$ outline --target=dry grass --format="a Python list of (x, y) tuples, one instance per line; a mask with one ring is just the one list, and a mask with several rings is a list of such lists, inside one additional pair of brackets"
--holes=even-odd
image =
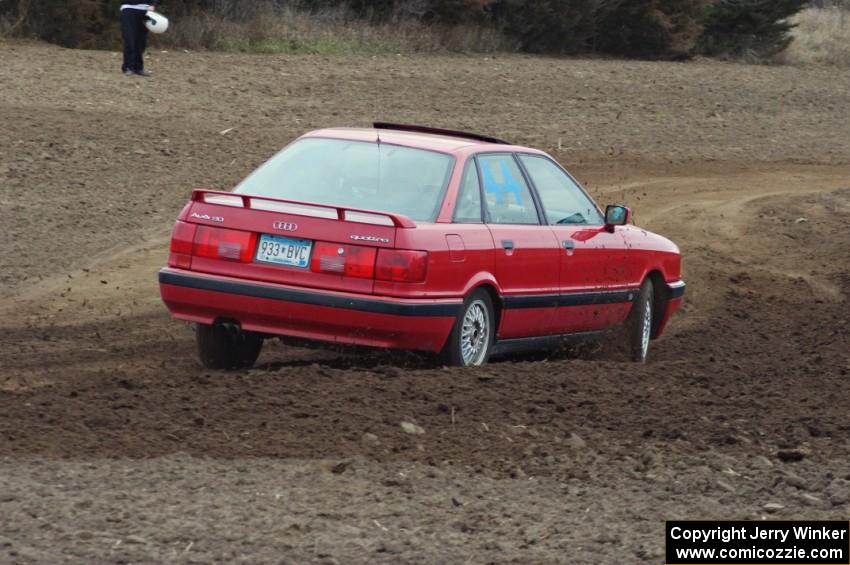
[(810, 8), (798, 14), (792, 21), (798, 26), (793, 31), (794, 41), (781, 56), (783, 62), (794, 64), (808, 64), (831, 65), (846, 68), (850, 67), (850, 9), (837, 7), (820, 9)]
[(279, 13), (257, 13), (246, 19), (235, 20), (209, 14), (186, 17), (175, 23), (171, 31), (159, 38), (160, 44), (183, 48), (262, 53), (311, 53), (324, 54), (347, 53), (430, 52), (491, 52), (515, 50), (515, 46), (498, 31), (489, 27), (478, 25), (440, 26), (423, 24), (410, 19), (399, 18), (387, 23), (375, 24), (353, 18), (342, 9), (330, 9), (316, 13), (289, 9)]

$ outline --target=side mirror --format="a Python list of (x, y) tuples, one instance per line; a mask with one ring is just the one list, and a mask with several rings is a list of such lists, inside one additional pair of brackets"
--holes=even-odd
[(606, 207), (605, 218), (605, 226), (608, 231), (613, 233), (615, 226), (628, 224), (631, 219), (631, 210), (627, 207), (620, 205), (609, 205)]

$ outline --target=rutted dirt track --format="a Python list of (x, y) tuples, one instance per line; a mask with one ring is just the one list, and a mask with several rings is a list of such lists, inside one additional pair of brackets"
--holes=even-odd
[[(117, 54), (0, 43), (0, 219), (4, 235), (0, 258), (0, 562), (207, 562), (660, 563), (665, 518), (846, 518), (850, 510), (850, 301), (850, 75), (815, 69), (546, 59), (387, 56), (378, 58), (266, 57), (154, 52), (154, 80), (121, 77)], [(653, 344), (650, 364), (636, 367), (605, 351), (580, 360), (557, 356), (500, 362), (475, 370), (445, 370), (416, 359), (267, 346), (257, 369), (240, 373), (203, 372), (194, 361), (192, 328), (168, 320), (157, 294), (155, 274), (164, 259), (171, 222), (193, 186), (227, 187), (305, 129), (331, 125), (365, 125), (375, 118), (468, 128), (543, 147), (572, 168), (602, 203), (623, 202), (634, 207), (638, 223), (675, 239), (685, 254), (686, 304), (663, 339)], [(416, 422), (426, 433), (407, 436), (401, 421)]]

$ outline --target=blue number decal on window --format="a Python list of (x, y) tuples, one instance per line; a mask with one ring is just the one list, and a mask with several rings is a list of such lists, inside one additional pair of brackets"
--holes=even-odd
[(498, 161), (503, 181), (502, 183), (496, 182), (491, 170), (492, 163), (487, 163), (482, 168), (485, 192), (494, 194), (498, 204), (506, 204), (505, 194), (509, 193), (513, 194), (517, 204), (522, 205), (522, 187), (513, 177), (507, 164), (504, 160)]

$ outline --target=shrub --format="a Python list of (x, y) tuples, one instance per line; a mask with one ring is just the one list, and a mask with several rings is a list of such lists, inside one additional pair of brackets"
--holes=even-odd
[(801, 12), (791, 20), (796, 26), (792, 33), (795, 39), (786, 52), (782, 54), (784, 61), (794, 64), (819, 64), (850, 68), (850, 1), (845, 9), (834, 7), (822, 9), (807, 9)]
[(6, 15), (9, 32), (18, 35), (31, 36), (67, 47), (103, 48), (111, 46), (116, 33), (111, 27), (117, 16), (118, 5), (115, 5), (115, 14), (109, 19), (109, 3), (96, 0), (0, 0), (0, 13)]

